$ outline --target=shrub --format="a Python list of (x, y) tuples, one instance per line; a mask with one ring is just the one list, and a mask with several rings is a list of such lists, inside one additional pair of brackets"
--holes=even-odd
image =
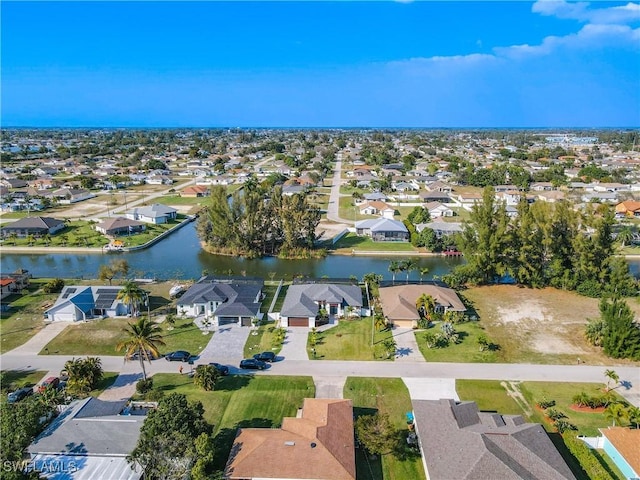
[(600, 297), (602, 293), (602, 284), (598, 281), (594, 279), (590, 279), (583, 282), (577, 286), (576, 291), (581, 295), (589, 297), (596, 298)]
[(145, 395), (145, 399), (149, 401), (158, 401), (162, 399), (164, 397), (165, 393), (164, 391), (157, 389), (152, 389)]
[(149, 378), (145, 380), (144, 379), (140, 380), (136, 383), (136, 392), (142, 395), (144, 395), (152, 390), (153, 386), (153, 378)]
[(577, 426), (563, 419), (560, 419), (555, 422), (555, 426), (558, 432), (562, 434), (563, 433), (571, 430), (576, 431), (578, 430)]
[(547, 417), (554, 421), (555, 422), (559, 420), (567, 417), (564, 413), (553, 408), (549, 408), (546, 412)]
[(43, 289), (45, 293), (58, 293), (64, 288), (65, 284), (64, 280), (60, 278), (56, 278), (46, 283), (43, 287)]
[(541, 408), (546, 410), (548, 408), (555, 406), (556, 404), (555, 400), (548, 400), (544, 398), (538, 402), (537, 401), (537, 405)]
[(579, 439), (573, 434), (562, 435), (565, 444), (570, 452), (576, 459), (589, 478), (593, 480), (613, 480), (613, 478), (602, 465), (598, 460), (594, 453), (583, 441)]

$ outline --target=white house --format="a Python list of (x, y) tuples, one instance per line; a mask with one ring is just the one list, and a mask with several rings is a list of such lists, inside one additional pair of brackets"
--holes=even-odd
[(154, 205), (143, 207), (137, 207), (124, 214), (128, 219), (135, 220), (147, 223), (158, 224), (163, 224), (175, 219), (177, 215), (177, 209), (160, 204), (152, 204)]
[(130, 307), (117, 298), (119, 292), (124, 287), (118, 286), (75, 286), (65, 286), (55, 304), (44, 312), (44, 321), (67, 321), (72, 322), (88, 320), (94, 318), (125, 316), (130, 313)]
[(429, 212), (431, 218), (446, 217), (451, 217), (455, 215), (455, 213), (452, 209), (445, 205), (439, 202), (428, 202), (424, 206)]

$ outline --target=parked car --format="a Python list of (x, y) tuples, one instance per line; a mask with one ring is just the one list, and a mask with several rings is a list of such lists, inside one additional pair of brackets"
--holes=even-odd
[[(145, 360), (149, 359), (154, 360), (158, 358), (157, 356), (153, 355), (153, 353), (152, 352), (147, 350), (146, 352), (146, 356), (143, 355), (143, 359)], [(140, 351), (135, 351), (135, 352), (131, 354), (128, 358), (130, 360), (138, 360), (140, 355)]]
[(222, 365), (218, 363), (212, 362), (213, 363), (209, 363), (209, 365), (213, 366), (219, 371), (222, 376), (227, 376), (229, 373), (229, 367), (225, 365)]
[(177, 361), (188, 362), (189, 360), (192, 356), (189, 352), (185, 351), (174, 351), (176, 352), (171, 352), (165, 355), (165, 359), (168, 361)]
[(32, 385), (31, 387), (23, 387), (12, 392), (8, 394), (8, 402), (11, 403), (19, 402), (20, 401), (28, 396), (34, 394)]
[(253, 355), (254, 359), (262, 361), (271, 363), (275, 361), (276, 361), (276, 354), (270, 351), (266, 351)]
[(239, 365), (241, 369), (256, 369), (263, 370), (267, 368), (268, 367), (267, 363), (264, 362), (253, 358), (248, 358), (250, 359), (245, 359), (241, 361)]
[(58, 377), (49, 377), (43, 381), (39, 386), (38, 389), (38, 393), (42, 393), (43, 392), (48, 388), (58, 388), (60, 384), (60, 378)]

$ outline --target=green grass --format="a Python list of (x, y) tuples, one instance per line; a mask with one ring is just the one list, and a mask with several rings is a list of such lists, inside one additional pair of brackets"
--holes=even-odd
[(348, 233), (339, 240), (333, 245), (333, 249), (337, 250), (342, 249), (362, 251), (377, 251), (400, 252), (418, 252), (419, 250), (411, 245), (409, 242), (386, 242), (374, 241), (370, 238), (365, 236), (359, 236), (354, 233)]
[(381, 378), (360, 378), (348, 377), (344, 389), (344, 397), (352, 399), (354, 407), (354, 415), (373, 414), (377, 412), (388, 414), (391, 422), (398, 431), (398, 449), (392, 453), (378, 457), (373, 460), (363, 453), (362, 449), (356, 449), (356, 457), (357, 479), (362, 480), (382, 479), (389, 480), (420, 479), (426, 478), (419, 452), (407, 448), (405, 439), (408, 432), (405, 413), (412, 411), (412, 407), (408, 391), (401, 379)]
[(164, 195), (164, 196), (155, 198), (153, 202), (160, 203), (166, 205), (203, 205), (208, 203), (208, 197), (183, 197), (176, 194), (170, 195)]
[(170, 374), (157, 374), (153, 376), (154, 386), (167, 394), (175, 392), (185, 394), (191, 401), (200, 401), (204, 407), (206, 420), (214, 426), (216, 446), (215, 457), (216, 469), (223, 469), (229, 455), (238, 428), (260, 427), (267, 428), (280, 426), (284, 416), (295, 417), (298, 408), (302, 406), (304, 398), (313, 398), (315, 394), (315, 387), (311, 377), (295, 377), (232, 375), (222, 378), (213, 392), (207, 392), (193, 385), (193, 380), (186, 375)]
[(279, 353), (283, 345), (275, 343), (275, 331), (276, 327), (275, 322), (270, 322), (261, 326), (256, 330), (257, 335), (250, 334), (248, 337), (243, 350), (245, 358), (251, 357), (255, 354), (265, 351), (274, 351), (275, 353)]
[(42, 291), (41, 287), (51, 279), (30, 279), (30, 284), (24, 295), (16, 294), (3, 299), (3, 303), (11, 305), (9, 311), (0, 313), (0, 351), (4, 353), (23, 344), (44, 327), (43, 314), (45, 305), (53, 305), (59, 294), (47, 294)]
[[(392, 337), (392, 329), (383, 330), (374, 334), (374, 347), (371, 346), (373, 325), (372, 317), (367, 317), (357, 320), (343, 320), (336, 326), (317, 334), (316, 359), (327, 360), (380, 360), (381, 358), (376, 354), (381, 347), (381, 342), (388, 338)], [(310, 358), (314, 358), (310, 344), (307, 342), (307, 351)]]
[(274, 310), (276, 312), (280, 312), (284, 302), (289, 285), (290, 284), (283, 284), (280, 290), (278, 298), (276, 302), (275, 301)]
[(265, 296), (263, 300), (261, 305), (260, 312), (266, 315), (268, 311), (274, 296), (277, 289), (277, 285), (264, 285), (262, 291)]
[[(108, 318), (69, 326), (46, 346), (40, 353), (45, 355), (48, 349), (48, 354), (71, 355), (124, 355), (115, 350), (115, 346), (120, 342), (128, 338), (123, 330), (132, 319), (116, 318)], [(179, 319), (172, 330), (168, 330), (167, 322), (161, 323), (163, 339), (167, 346), (160, 346), (160, 351), (164, 353), (176, 350), (187, 350), (196, 356), (205, 347), (212, 335), (205, 335), (193, 324), (192, 319)]]
[(458, 379), (456, 382), (456, 390), (461, 400), (468, 401), (475, 401), (481, 411), (495, 411), (501, 414), (522, 415), (523, 411), (515, 400), (507, 394), (505, 388), (501, 385), (499, 381), (481, 380), (466, 380)]
[(455, 325), (454, 326), (460, 337), (460, 343), (456, 344), (452, 344), (444, 348), (428, 348), (424, 339), (425, 334), (430, 333), (437, 333), (441, 332), (439, 323), (429, 329), (417, 332), (415, 335), (420, 351), (426, 360), (432, 362), (450, 362), (473, 363), (492, 363), (500, 361), (499, 350), (486, 350), (481, 352), (477, 343), (477, 339), (479, 335), (485, 333), (480, 323), (476, 322), (469, 322)]
[(36, 385), (47, 373), (47, 371), (32, 370), (24, 369), (22, 370), (9, 370), (3, 371), (3, 384), (0, 386), (3, 391), (8, 390), (14, 390), (26, 386)]
[(109, 387), (113, 384), (119, 375), (119, 372), (103, 372), (103, 377), (94, 390), (89, 393), (90, 396), (97, 397), (105, 391)]

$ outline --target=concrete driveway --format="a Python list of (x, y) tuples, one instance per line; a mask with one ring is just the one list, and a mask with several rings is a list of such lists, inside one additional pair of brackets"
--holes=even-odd
[(285, 360), (309, 360), (306, 348), (309, 329), (305, 327), (291, 327), (288, 328), (281, 352), (278, 356), (283, 358)]
[(213, 361), (225, 364), (230, 363), (237, 365), (240, 360), (244, 358), (243, 350), (248, 337), (251, 332), (251, 328), (247, 327), (242, 327), (236, 324), (229, 324), (213, 328), (213, 336), (207, 345), (200, 354), (198, 363), (203, 363)]
[(453, 399), (458, 401), (460, 400), (456, 391), (454, 378), (415, 378), (401, 377), (409, 391), (411, 400), (438, 400), (444, 398)]
[(404, 328), (394, 327), (392, 331), (393, 337), (396, 342), (396, 357), (395, 361), (400, 362), (424, 362), (425, 360), (418, 347), (415, 335), (414, 330), (410, 328)]

